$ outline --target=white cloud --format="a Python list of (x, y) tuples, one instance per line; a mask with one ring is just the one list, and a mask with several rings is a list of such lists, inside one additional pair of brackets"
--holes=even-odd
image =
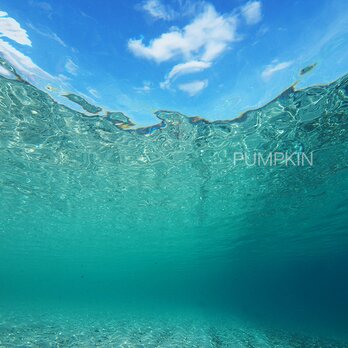
[(186, 25), (183, 29), (175, 28), (168, 32), (153, 40), (147, 45), (144, 44), (142, 39), (132, 39), (128, 41), (128, 46), (132, 53), (137, 56), (153, 60), (159, 63), (175, 58), (183, 59), (185, 61), (196, 59), (206, 61), (211, 61), (215, 59), (227, 49), (230, 43), (237, 40), (236, 31), (236, 27), (237, 21), (234, 15), (225, 16), (219, 15), (211, 5), (206, 5), (203, 12), (194, 19), (190, 24)]
[(255, 24), (261, 21), (262, 17), (261, 8), (261, 2), (259, 1), (250, 1), (244, 5), (241, 9), (241, 13), (245, 20), (249, 25)]
[(195, 81), (183, 84), (180, 84), (178, 87), (180, 90), (186, 93), (190, 96), (193, 96), (197, 94), (201, 91), (208, 86), (208, 80), (198, 80), (196, 81)]
[(195, 61), (191, 61), (183, 63), (178, 64), (174, 66), (167, 76), (164, 82), (163, 81), (160, 85), (162, 89), (166, 89), (170, 87), (171, 81), (176, 77), (188, 74), (196, 73), (202, 71), (211, 67), (212, 63), (210, 62), (201, 61), (193, 60)]
[(189, 62), (178, 64), (174, 66), (168, 75), (168, 79), (172, 79), (176, 76), (193, 73), (199, 72), (208, 68), (212, 66), (210, 62), (198, 61), (189, 61)]
[[(182, 28), (175, 27), (149, 42), (147, 46), (142, 39), (130, 39), (128, 42), (128, 47), (133, 54), (139, 57), (151, 60), (159, 63), (174, 59), (181, 61), (179, 64), (175, 65), (167, 75), (164, 82), (160, 83), (161, 89), (169, 88), (173, 79), (182, 75), (200, 72), (211, 67), (214, 60), (215, 60), (228, 49), (231, 43), (238, 40), (236, 32), (237, 22), (237, 15), (222, 15), (218, 14), (212, 5), (206, 4), (198, 15), (187, 25)], [(186, 92), (191, 96), (196, 94), (207, 86), (208, 80), (201, 80), (179, 85), (179, 89)]]
[(203, 11), (207, 3), (205, 0), (180, 0), (176, 2), (179, 6), (179, 7), (178, 11), (181, 17), (193, 17), (197, 15), (197, 13), (199, 13)]
[(39, 79), (44, 79), (53, 80), (53, 77), (34, 63), (30, 58), (19, 51), (10, 44), (0, 39), (0, 53), (19, 73), (24, 75), (30, 79), (28, 80)]
[(29, 3), (30, 5), (38, 8), (44, 11), (49, 13), (53, 11), (52, 7), (49, 3), (45, 2), (39, 2), (30, 0)]
[(25, 45), (31, 46), (31, 42), (25, 29), (23, 29), (17, 21), (11, 17), (8, 17), (8, 15), (6, 12), (0, 11), (0, 37), (6, 37), (20, 44)]
[(46, 36), (51, 39), (55, 41), (64, 47), (67, 47), (66, 43), (55, 33), (53, 32), (51, 33), (46, 33)]
[(138, 92), (139, 93), (146, 93), (150, 92), (152, 88), (151, 87), (151, 83), (146, 81), (144, 82), (142, 87), (134, 87), (134, 90)]
[(50, 32), (47, 28), (41, 28), (42, 30), (39, 29), (31, 23), (27, 25), (33, 30), (39, 34), (52, 40), (55, 41), (64, 47), (67, 47), (66, 43), (55, 33), (54, 32)]
[(59, 81), (66, 82), (71, 81), (71, 78), (63, 74), (58, 74), (57, 78)]
[(87, 88), (88, 92), (94, 97), (99, 99), (100, 97), (100, 96), (99, 92), (95, 89), (91, 88)]
[(65, 65), (65, 69), (68, 70), (66, 71), (72, 75), (77, 75), (78, 67), (72, 60), (73, 59), (68, 58)]
[[(183, 75), (201, 72), (207, 69), (211, 68), (216, 59), (229, 49), (232, 43), (241, 40), (237, 33), (237, 28), (238, 20), (242, 17), (249, 25), (258, 23), (262, 18), (262, 6), (261, 1), (255, 1), (251, 0), (241, 7), (232, 13), (226, 14), (219, 14), (212, 5), (202, 1), (195, 2), (196, 14), (189, 24), (182, 27), (172, 27), (167, 31), (156, 37), (146, 43), (143, 38), (137, 39), (130, 39), (128, 42), (128, 49), (136, 56), (161, 63), (174, 60), (178, 63), (173, 66), (165, 77), (164, 81), (159, 84), (162, 89), (170, 88), (174, 80)], [(146, 9), (154, 17), (167, 20), (172, 19), (175, 11), (168, 5), (164, 5), (158, 0), (147, 0), (143, 5), (142, 9)], [(179, 85), (178, 88), (190, 95), (194, 95), (209, 85), (207, 80), (197, 80), (192, 82)], [(178, 1), (179, 8), (186, 8), (185, 13), (193, 16), (192, 6), (187, 6), (191, 1)], [(176, 16), (184, 17), (182, 13), (177, 12)]]
[[(17, 73), (27, 81), (41, 88), (45, 85), (53, 83), (60, 88), (68, 86), (65, 83), (68, 78), (62, 75), (56, 77), (47, 72), (34, 63), (30, 57), (21, 52), (10, 43), (0, 38), (0, 56), (4, 58), (16, 71)], [(20, 24), (16, 21), (8, 16), (6, 12), (0, 11), (0, 37), (6, 37), (20, 44), (31, 46), (31, 42), (25, 30), (21, 28)], [(7, 76), (15, 77), (15, 73), (9, 74), (4, 71), (4, 67), (2, 67), (1, 72)], [(50, 86), (50, 90), (54, 90), (57, 88)]]
[[(57, 79), (34, 63), (31, 58), (24, 54), (14, 47), (8, 42), (0, 38), (0, 54), (9, 64), (15, 68), (18, 74), (22, 76), (27, 80), (33, 83), (44, 83), (61, 80)], [(6, 37), (20, 44), (31, 46), (31, 42), (26, 32), (17, 21), (10, 17), (5, 11), (0, 11), (0, 37)]]
[[(203, 10), (206, 5), (204, 0), (195, 1), (189, 0), (181, 0), (173, 1), (169, 5), (169, 1), (155, 0), (145, 0), (136, 6), (137, 9), (145, 12), (153, 18), (157, 20), (162, 20), (169, 21), (177, 19), (181, 19), (185, 17), (194, 17)], [(171, 5), (175, 4), (175, 8)]]
[(291, 61), (287, 61), (285, 62), (278, 63), (274, 62), (273, 64), (267, 65), (263, 71), (262, 71), (261, 75), (264, 80), (266, 80), (270, 78), (276, 73), (285, 69), (286, 69), (292, 65), (294, 63)]
[(171, 8), (167, 6), (165, 6), (159, 1), (161, 0), (147, 0), (141, 5), (141, 9), (148, 13), (150, 16), (156, 19), (168, 20), (172, 20), (176, 16), (176, 12)]

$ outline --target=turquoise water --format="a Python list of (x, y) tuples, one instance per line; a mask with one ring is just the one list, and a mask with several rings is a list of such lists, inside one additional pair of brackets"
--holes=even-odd
[[(159, 125), (136, 129), (122, 113), (106, 113), (71, 95), (69, 99), (83, 105), (87, 113), (79, 112), (57, 103), (49, 95), (20, 79), (0, 78), (0, 282), (0, 347), (346, 347), (348, 300), (348, 208), (347, 153), (348, 75), (330, 84), (297, 90), (291, 88), (260, 109), (249, 111), (233, 121), (209, 122), (199, 118), (190, 118), (176, 112), (158, 111)], [(284, 152), (312, 156), (312, 161), (294, 165), (280, 161), (275, 165), (252, 165), (243, 161), (234, 162), (236, 153), (246, 155)]]

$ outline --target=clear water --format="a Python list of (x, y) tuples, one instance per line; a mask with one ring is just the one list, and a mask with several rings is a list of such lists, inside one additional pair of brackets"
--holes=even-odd
[[(250, 111), (234, 121), (211, 122), (166, 111), (158, 111), (159, 125), (141, 129), (131, 128), (127, 117), (120, 113), (104, 114), (94, 107), (95, 115), (75, 111), (57, 103), (45, 93), (19, 79), (0, 78), (0, 340), (1, 347), (347, 347), (346, 335), (348, 306), (348, 204), (347, 157), (348, 75), (332, 83), (296, 91), (291, 88), (260, 109)], [(251, 166), (233, 163), (234, 153), (277, 152), (313, 153), (313, 166)], [(81, 99), (69, 96), (71, 100), (82, 103)]]

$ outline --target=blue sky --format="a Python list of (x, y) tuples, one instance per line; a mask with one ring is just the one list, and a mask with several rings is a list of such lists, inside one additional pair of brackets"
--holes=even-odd
[[(348, 72), (348, 2), (344, 0), (262, 0), (258, 1), (226, 0), (207, 1), (175, 0), (114, 1), (110, 0), (62, 0), (58, 1), (20, 0), (0, 0), (0, 55), (8, 60), (32, 83), (41, 88), (50, 87), (49, 93), (57, 100), (63, 100), (60, 96), (67, 92), (75, 92), (108, 110), (122, 111), (142, 126), (156, 122), (153, 114), (157, 109), (175, 110), (191, 116), (201, 116), (211, 120), (235, 118), (243, 111), (263, 105), (293, 83), (299, 81), (299, 87), (329, 82)], [(299, 72), (303, 67), (317, 62), (316, 68), (310, 73), (301, 77)]]

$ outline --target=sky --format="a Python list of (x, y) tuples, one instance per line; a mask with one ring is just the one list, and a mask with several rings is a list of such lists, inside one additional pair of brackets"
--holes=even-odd
[[(12, 64), (23, 77), (61, 102), (63, 93), (76, 93), (106, 110), (123, 112), (140, 126), (157, 123), (153, 113), (158, 110), (177, 111), (189, 116), (199, 116), (211, 120), (236, 118), (244, 111), (262, 106), (297, 81), (297, 88), (330, 82), (348, 72), (348, 0), (226, 0), (204, 1), (182, 0), (145, 0), (141, 1), (83, 0), (0, 0), (0, 55)], [(317, 64), (310, 73), (300, 76), (300, 69), (312, 64)], [(6, 73), (0, 66), (0, 73)]]

